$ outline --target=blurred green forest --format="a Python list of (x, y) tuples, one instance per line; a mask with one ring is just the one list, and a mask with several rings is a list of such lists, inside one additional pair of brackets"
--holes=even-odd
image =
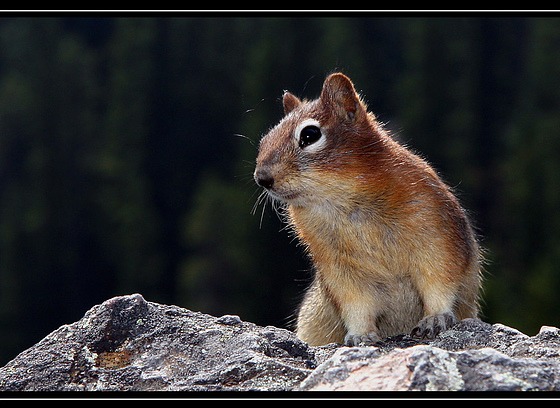
[(251, 178), (260, 137), (282, 117), (281, 96), (285, 88), (302, 97), (317, 97), (325, 75), (339, 69), (350, 76), (374, 113), (406, 144), (426, 157), (458, 192), (463, 205), (471, 212), (487, 254), (483, 320), (511, 325), (532, 336), (543, 325), (560, 326), (560, 20), (556, 16), (536, 15), (463, 14), (265, 15), (252, 14), (98, 15), (7, 15), (0, 19), (0, 361), (2, 365), (61, 325), (78, 321), (89, 308), (116, 295), (141, 293), (147, 300), (177, 305), (215, 315), (234, 314), (258, 324), (288, 327), (311, 272), (302, 250), (286, 231), (271, 206), (255, 205), (260, 191)]

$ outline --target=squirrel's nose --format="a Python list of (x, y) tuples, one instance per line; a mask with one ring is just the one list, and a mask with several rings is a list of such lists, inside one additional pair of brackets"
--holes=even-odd
[(258, 169), (257, 171), (256, 169), (254, 176), (255, 180), (258, 185), (267, 189), (273, 188), (272, 187), (274, 183), (274, 179), (273, 177), (268, 170), (262, 169)]

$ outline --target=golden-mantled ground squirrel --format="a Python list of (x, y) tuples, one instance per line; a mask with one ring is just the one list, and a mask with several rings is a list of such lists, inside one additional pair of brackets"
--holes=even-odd
[(286, 205), (287, 221), (309, 254), (315, 270), (314, 280), (305, 295), (297, 317), (296, 334), (312, 346), (335, 342), (355, 345), (375, 342), (389, 336), (406, 333), (423, 338), (432, 338), (464, 318), (477, 316), (481, 276), (481, 259), (479, 247), (467, 215), (450, 189), (424, 160), (393, 139), (367, 108), (350, 79), (342, 73), (333, 73), (326, 78), (319, 98), (311, 101), (301, 100), (288, 91), (283, 94), (284, 118), (261, 139), (254, 175), (257, 184), (265, 188), (270, 196)]

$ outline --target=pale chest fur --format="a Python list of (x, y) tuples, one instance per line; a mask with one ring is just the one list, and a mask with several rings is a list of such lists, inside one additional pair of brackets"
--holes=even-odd
[(356, 314), (371, 315), (380, 333), (385, 336), (396, 334), (410, 329), (423, 316), (422, 304), (414, 281), (423, 274), (419, 272), (422, 255), (418, 253), (419, 248), (413, 232), (402, 228), (403, 222), (393, 223), (368, 211), (355, 210), (346, 212), (332, 209), (313, 210), (293, 207), (290, 211), (291, 219), (301, 240), (307, 245), (320, 281), (329, 294), (347, 327), (351, 326), (354, 320), (367, 329), (369, 318), (353, 319)]
[(447, 261), (448, 256), (441, 241), (446, 239), (434, 231), (433, 220), (423, 213), (434, 214), (428, 208), (428, 203), (422, 202), (400, 207), (398, 219), (381, 211), (376, 212), (375, 205), (348, 207), (336, 207), (328, 205), (303, 207), (293, 207), (289, 209), (290, 220), (300, 239), (307, 247), (316, 268), (332, 286), (338, 290), (353, 293), (357, 290), (363, 292), (365, 286), (378, 285), (386, 287), (396, 281), (417, 275), (440, 269)]
[(418, 246), (414, 241), (406, 238), (407, 231), (403, 230), (402, 223), (392, 223), (367, 210), (357, 208), (346, 210), (325, 205), (321, 208), (289, 208), (290, 219), (301, 241), (305, 243), (315, 266), (319, 273), (325, 274), (325, 278), (341, 290), (346, 289), (352, 293), (356, 285), (363, 291), (364, 285), (383, 285), (410, 273), (413, 257), (407, 256), (407, 246)]

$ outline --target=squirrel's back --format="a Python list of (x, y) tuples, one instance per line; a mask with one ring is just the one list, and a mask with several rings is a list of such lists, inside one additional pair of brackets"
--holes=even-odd
[(311, 257), (315, 271), (314, 280), (306, 294), (298, 315), (297, 334), (312, 345), (344, 341), (348, 344), (358, 344), (401, 333), (410, 333), (422, 337), (432, 337), (464, 317), (477, 317), (479, 291), (481, 284), (480, 251), (469, 219), (450, 189), (424, 160), (392, 139), (362, 101), (349, 78), (337, 72), (327, 77), (319, 98), (312, 101), (301, 100), (287, 91), (283, 98), (286, 116), (261, 141), (255, 174), (257, 183), (267, 189), (271, 196), (287, 205), (288, 221)]

